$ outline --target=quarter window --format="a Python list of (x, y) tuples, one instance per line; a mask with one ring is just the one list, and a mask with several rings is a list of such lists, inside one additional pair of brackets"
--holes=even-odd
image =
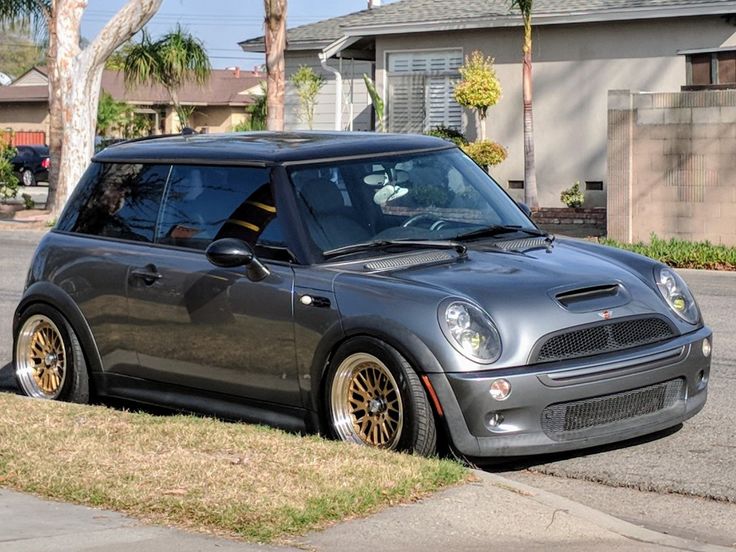
[(78, 192), (72, 197), (57, 227), (61, 230), (90, 235), (153, 243), (156, 222), (169, 169), (169, 165), (146, 165), (140, 164), (92, 163), (78, 185)]
[(265, 168), (178, 165), (173, 167), (163, 210), (157, 233), (157, 243), (203, 250), (214, 240), (226, 237), (238, 238), (255, 247), (258, 255), (267, 258), (283, 258), (288, 255), (270, 184), (270, 170)]

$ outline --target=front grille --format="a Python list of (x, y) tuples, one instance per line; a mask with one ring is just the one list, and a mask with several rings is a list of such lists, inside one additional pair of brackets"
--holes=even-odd
[(599, 324), (551, 336), (543, 339), (540, 346), (536, 349), (537, 353), (532, 355), (532, 362), (540, 363), (588, 356), (625, 349), (666, 340), (675, 335), (670, 325), (661, 318), (640, 318)]
[(657, 413), (685, 403), (685, 383), (683, 379), (675, 379), (667, 382), (619, 393), (572, 402), (550, 405), (543, 410), (541, 420), (542, 429), (547, 436), (556, 441), (561, 441), (584, 437), (592, 433), (602, 433), (603, 426), (625, 422), (626, 427), (632, 426), (632, 422), (643, 422), (648, 417), (655, 417)]

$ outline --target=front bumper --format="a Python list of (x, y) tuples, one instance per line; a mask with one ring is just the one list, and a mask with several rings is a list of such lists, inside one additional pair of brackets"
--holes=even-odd
[[(509, 369), (467, 373), (428, 374), (443, 409), (450, 436), (457, 450), (466, 456), (489, 457), (540, 454), (590, 447), (624, 440), (659, 431), (676, 425), (696, 414), (705, 405), (711, 358), (702, 354), (702, 341), (713, 336), (709, 328), (705, 327), (697, 331), (657, 345), (582, 359)], [(494, 400), (489, 393), (491, 381), (504, 377), (511, 385), (511, 394), (503, 401)]]

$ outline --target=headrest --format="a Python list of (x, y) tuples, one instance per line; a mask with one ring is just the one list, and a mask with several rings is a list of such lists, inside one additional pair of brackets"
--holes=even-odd
[(311, 179), (304, 182), (301, 186), (300, 193), (304, 200), (315, 214), (334, 214), (346, 205), (341, 192), (332, 181), (325, 179)]

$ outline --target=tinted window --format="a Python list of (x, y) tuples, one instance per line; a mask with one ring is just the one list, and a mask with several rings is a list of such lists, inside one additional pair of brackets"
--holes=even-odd
[(153, 242), (154, 230), (169, 169), (169, 165), (113, 164), (93, 163), (83, 177), (78, 186), (58, 225), (58, 229), (85, 234), (148, 242)]
[(173, 166), (164, 208), (157, 235), (159, 243), (203, 250), (214, 240), (226, 237), (234, 237), (247, 242), (256, 248), (258, 255), (273, 258), (282, 256), (286, 251), (285, 241), (276, 214), (276, 209), (270, 183), (270, 170), (265, 168), (194, 166)]

